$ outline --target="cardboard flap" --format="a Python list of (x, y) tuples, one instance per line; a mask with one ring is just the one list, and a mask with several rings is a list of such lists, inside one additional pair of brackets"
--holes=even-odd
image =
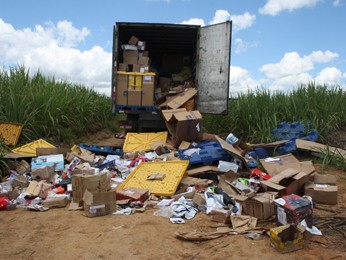
[(287, 178), (287, 179), (292, 177), (299, 173), (300, 172), (296, 170), (291, 168), (289, 168), (285, 170), (276, 175), (269, 180), (269, 181), (273, 183), (278, 184), (284, 179)]
[(173, 109), (163, 110), (161, 111), (163, 116), (167, 122), (171, 120), (172, 116), (176, 113), (182, 112), (186, 112), (186, 109), (185, 108), (181, 108), (179, 109)]
[(296, 140), (296, 145), (298, 149), (307, 150), (320, 153), (323, 151), (327, 151), (327, 150), (338, 155), (340, 155), (344, 158), (346, 159), (346, 150), (330, 146), (328, 146), (318, 143), (310, 141), (299, 139)]
[(336, 176), (334, 175), (324, 175), (316, 173), (314, 176), (314, 183), (317, 184), (325, 184), (336, 185)]
[(195, 89), (190, 89), (188, 90), (183, 92), (175, 96), (167, 103), (168, 107), (173, 108), (171, 109), (176, 109), (183, 105), (186, 102), (190, 99), (197, 94), (197, 90)]
[(262, 184), (267, 188), (264, 190), (270, 190), (281, 191), (285, 189), (285, 187), (278, 184), (274, 183), (270, 181), (261, 181), (261, 185)]
[(182, 121), (198, 119), (201, 119), (202, 117), (199, 111), (197, 110), (193, 111), (188, 111), (180, 112), (173, 114), (173, 115), (169, 121), (169, 122), (173, 120)]
[(246, 166), (246, 161), (244, 157), (242, 155), (240, 151), (239, 151), (230, 144), (224, 140), (219, 137), (220, 136), (215, 136), (218, 142), (220, 143), (221, 147), (232, 154), (233, 154), (241, 158), (245, 163)]

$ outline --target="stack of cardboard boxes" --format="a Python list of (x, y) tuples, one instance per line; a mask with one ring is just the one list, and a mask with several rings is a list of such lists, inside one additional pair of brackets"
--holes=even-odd
[(123, 52), (123, 63), (119, 63), (117, 75), (117, 105), (124, 106), (154, 106), (155, 73), (150, 72), (150, 59), (148, 56), (148, 51), (145, 50), (145, 43), (134, 36), (132, 36), (127, 44), (122, 46)]

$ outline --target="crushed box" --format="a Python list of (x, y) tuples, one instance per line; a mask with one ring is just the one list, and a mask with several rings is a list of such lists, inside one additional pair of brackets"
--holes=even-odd
[(83, 197), (83, 201), (84, 213), (87, 217), (91, 217), (104, 216), (112, 213), (116, 211), (116, 195), (115, 191), (93, 193), (88, 190), (85, 190)]
[(163, 110), (162, 113), (165, 120), (166, 125), (172, 137), (173, 146), (178, 148), (182, 141), (193, 141), (197, 142), (200, 140), (199, 137), (201, 133), (202, 129), (202, 116), (198, 110), (192, 111), (186, 111), (186, 109), (179, 109), (175, 110)]

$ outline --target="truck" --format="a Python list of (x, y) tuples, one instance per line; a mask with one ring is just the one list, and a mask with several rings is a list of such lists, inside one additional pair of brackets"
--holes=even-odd
[[(226, 115), (228, 111), (229, 82), (230, 72), (232, 21), (227, 21), (222, 23), (206, 26), (179, 24), (126, 22), (116, 22), (113, 28), (112, 73), (112, 111), (116, 114), (124, 114), (127, 118), (121, 121), (120, 127), (129, 132), (145, 132), (149, 130), (166, 128), (160, 109), (155, 103), (157, 98), (156, 92), (152, 94), (153, 106), (132, 105), (126, 101), (130, 92), (126, 90), (119, 91), (121, 73), (136, 77), (145, 77), (145, 75), (155, 75), (155, 91), (159, 84), (163, 84), (164, 79), (170, 79), (171, 87), (180, 80), (185, 80), (180, 77), (183, 70), (187, 71), (188, 79), (192, 81), (198, 92), (194, 99), (194, 108), (205, 114), (221, 114)], [(140, 44), (144, 46), (138, 55), (144, 55), (150, 57), (149, 71), (141, 73), (137, 65), (126, 66), (129, 59), (124, 57), (124, 50), (129, 46), (132, 39), (138, 40), (131, 44)], [(138, 58), (131, 63), (138, 62)], [(120, 98), (124, 99), (120, 105)]]

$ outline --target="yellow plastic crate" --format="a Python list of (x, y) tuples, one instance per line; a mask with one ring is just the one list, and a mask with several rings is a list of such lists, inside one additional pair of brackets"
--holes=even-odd
[[(175, 160), (177, 161), (159, 162), (145, 162), (141, 163), (137, 166), (120, 186), (118, 190), (122, 190), (128, 188), (134, 188), (147, 189), (153, 194), (157, 196), (170, 196), (174, 195), (177, 189), (179, 184), (185, 173), (189, 163), (189, 161), (185, 160)], [(149, 180), (147, 179), (150, 175), (156, 173), (161, 173), (166, 175), (163, 180)]]
[(36, 148), (56, 148), (55, 146), (42, 139), (40, 139), (35, 141), (34, 141), (12, 150), (13, 153), (21, 154), (31, 156), (36, 156)]
[(17, 144), (18, 140), (22, 130), (23, 126), (22, 124), (6, 122), (0, 122), (0, 137), (4, 138), (4, 141), (6, 145), (8, 145), (13, 146)]
[(126, 138), (123, 147), (123, 151), (126, 152), (147, 151), (153, 150), (152, 149), (151, 145), (155, 143), (156, 142), (161, 141), (164, 143), (166, 143), (168, 135), (168, 132), (164, 131), (166, 132), (150, 133), (128, 133), (126, 134)]

